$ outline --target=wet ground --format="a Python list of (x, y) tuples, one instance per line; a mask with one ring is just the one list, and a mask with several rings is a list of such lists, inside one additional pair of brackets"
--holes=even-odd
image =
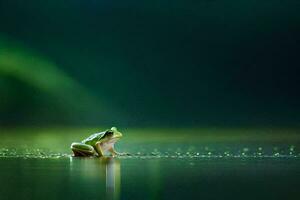
[(73, 158), (69, 149), (70, 142), (79, 141), (98, 129), (93, 129), (49, 128), (51, 129), (22, 128), (18, 129), (2, 129), (0, 147), (0, 179), (2, 183), (0, 189), (0, 199), (146, 199), (297, 199), (300, 195), (299, 187), (300, 173), (300, 155), (299, 148), (300, 140), (297, 129), (274, 129), (266, 128), (248, 129), (244, 128), (234, 129), (131, 129), (123, 131), (124, 137), (116, 146), (119, 151), (131, 153), (131, 156), (126, 156), (115, 158)]

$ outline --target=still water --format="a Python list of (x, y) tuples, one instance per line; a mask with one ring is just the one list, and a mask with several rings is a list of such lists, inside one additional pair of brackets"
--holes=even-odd
[(2, 132), (0, 146), (0, 199), (136, 199), (298, 199), (300, 195), (300, 158), (298, 150), (299, 144), (297, 137), (290, 133), (286, 137), (279, 136), (272, 132), (272, 137), (266, 134), (254, 139), (244, 138), (235, 134), (229, 139), (218, 134), (212, 137), (205, 137), (204, 132), (201, 137), (186, 133), (182, 138), (182, 132), (171, 131), (173, 135), (162, 129), (158, 136), (146, 131), (129, 132), (127, 138), (119, 142), (116, 148), (121, 151), (131, 152), (131, 156), (99, 158), (73, 158), (69, 149), (70, 142), (82, 135), (86, 130), (76, 132), (68, 130), (62, 132), (51, 130), (33, 130), (28, 133), (19, 130), (14, 133), (10, 131)]
[(292, 199), (300, 195), (299, 187), (300, 173), (300, 160), (279, 158), (273, 159), (186, 159), (118, 159), (114, 158), (100, 159), (79, 159), (70, 157), (58, 159), (27, 159), (13, 158), (0, 160), (0, 169), (1, 185), (0, 189), (1, 199), (116, 199)]

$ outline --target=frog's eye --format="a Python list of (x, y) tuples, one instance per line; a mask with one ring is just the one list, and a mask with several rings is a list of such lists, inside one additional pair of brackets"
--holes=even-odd
[(113, 131), (112, 130), (108, 130), (106, 131), (104, 136), (107, 137), (108, 136), (112, 136), (113, 135)]
[(117, 128), (116, 127), (112, 127), (111, 130), (113, 131), (117, 131)]

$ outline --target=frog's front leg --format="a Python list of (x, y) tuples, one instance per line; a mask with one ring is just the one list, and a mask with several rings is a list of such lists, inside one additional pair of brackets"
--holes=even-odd
[(74, 156), (84, 156), (82, 157), (92, 156), (96, 153), (95, 152), (94, 148), (90, 145), (89, 145), (82, 143), (73, 143), (72, 142), (71, 147), (72, 152), (73, 150)]

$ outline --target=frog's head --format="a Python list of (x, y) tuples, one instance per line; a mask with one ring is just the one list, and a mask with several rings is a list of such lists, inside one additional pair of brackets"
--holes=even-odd
[(106, 137), (110, 140), (112, 139), (117, 140), (121, 138), (122, 137), (122, 133), (118, 131), (116, 127), (112, 127), (112, 128), (106, 131), (105, 136)]

